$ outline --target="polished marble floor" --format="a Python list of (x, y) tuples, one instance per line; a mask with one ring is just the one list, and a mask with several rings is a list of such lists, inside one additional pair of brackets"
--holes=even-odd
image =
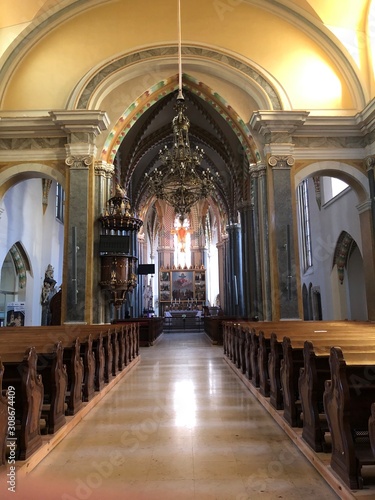
[(335, 494), (260, 404), (240, 382), (223, 360), (222, 347), (212, 346), (203, 333), (165, 334), (155, 346), (141, 349), (141, 361), (27, 477), (28, 485), (28, 499), (70, 500), (74, 499), (137, 500), (200, 500), (313, 499), (338, 499)]

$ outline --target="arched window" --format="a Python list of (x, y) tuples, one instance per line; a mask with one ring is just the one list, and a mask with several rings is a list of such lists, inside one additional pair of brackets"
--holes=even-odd
[(310, 217), (309, 207), (308, 186), (308, 179), (304, 179), (298, 186), (297, 194), (299, 221), (300, 244), (301, 250), (303, 272), (306, 272), (312, 265), (312, 247), (311, 240)]

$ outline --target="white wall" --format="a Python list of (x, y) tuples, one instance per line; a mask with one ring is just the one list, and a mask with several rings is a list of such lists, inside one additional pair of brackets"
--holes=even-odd
[(42, 179), (31, 179), (20, 182), (7, 191), (0, 205), (2, 210), (0, 222), (0, 268), (8, 252), (15, 243), (20, 242), (26, 252), (30, 265), (30, 270), (27, 274), (26, 295), (25, 293), (26, 309), (25, 325), (40, 325), (41, 319), (41, 306), (40, 301), (42, 286), (46, 268), (50, 263), (54, 268), (54, 278), (57, 282), (57, 286), (61, 284), (62, 278), (63, 254), (63, 225), (55, 219), (55, 201), (56, 183), (53, 182), (49, 193), (48, 204), (45, 214), (43, 214), (43, 201)]
[(345, 191), (325, 205), (323, 204), (320, 210), (317, 204), (313, 180), (309, 178), (309, 199), (312, 245), (313, 267), (301, 276), (301, 287), (305, 283), (308, 290), (310, 282), (315, 287), (320, 287), (323, 320), (331, 320), (348, 319), (349, 310), (345, 307), (339, 307), (340, 301), (337, 295), (338, 292), (345, 291), (338, 288), (348, 286), (348, 278), (345, 272), (344, 285), (340, 284), (336, 270), (332, 271), (335, 248), (339, 237), (342, 231), (348, 232), (354, 239), (362, 254), (362, 245), (359, 216), (356, 207), (358, 200), (355, 193), (351, 188)]

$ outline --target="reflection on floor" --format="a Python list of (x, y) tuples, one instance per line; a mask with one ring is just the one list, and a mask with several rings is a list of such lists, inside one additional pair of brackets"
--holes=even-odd
[(211, 346), (203, 333), (165, 334), (155, 346), (141, 349), (141, 361), (28, 476), (28, 499), (115, 499), (170, 500), (212, 499), (245, 500), (268, 499), (335, 499), (336, 495), (259, 403), (236, 377), (223, 360), (222, 347)]

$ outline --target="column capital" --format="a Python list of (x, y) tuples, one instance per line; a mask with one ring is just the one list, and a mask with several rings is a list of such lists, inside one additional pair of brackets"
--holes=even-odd
[(258, 174), (260, 177), (266, 175), (267, 170), (267, 166), (265, 162), (258, 162), (257, 165), (257, 170)]
[(294, 165), (295, 161), (294, 157), (290, 155), (284, 156), (275, 155), (271, 155), (268, 159), (268, 163), (272, 168), (283, 169), (289, 169)]
[(372, 170), (374, 170), (375, 166), (375, 155), (370, 155), (372, 156), (368, 156), (365, 160), (365, 164), (366, 168), (367, 171)]
[(115, 170), (115, 169), (114, 165), (102, 160), (97, 160), (99, 161), (95, 161), (94, 166), (95, 175), (107, 178), (111, 178)]
[(94, 162), (92, 156), (86, 155), (71, 155), (66, 158), (65, 162), (71, 169), (72, 170), (82, 170), (89, 169), (90, 165)]

